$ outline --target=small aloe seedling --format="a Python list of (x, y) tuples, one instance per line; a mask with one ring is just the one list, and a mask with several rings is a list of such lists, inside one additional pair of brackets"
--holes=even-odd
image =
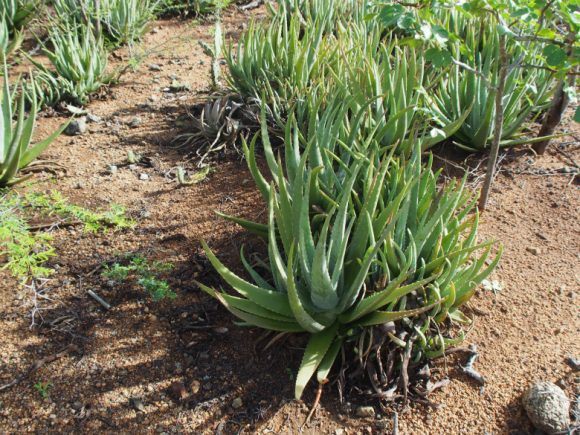
[(213, 47), (203, 41), (199, 41), (199, 43), (206, 55), (211, 57), (211, 72), (212, 86), (214, 90), (220, 88), (221, 69), (220, 64), (220, 60), (222, 56), (223, 38), (221, 23), (218, 19), (215, 25)]

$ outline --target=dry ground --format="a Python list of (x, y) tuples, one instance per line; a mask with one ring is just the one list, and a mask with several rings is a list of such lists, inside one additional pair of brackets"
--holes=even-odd
[[(196, 40), (211, 40), (211, 23), (167, 20), (155, 23), (156, 31), (146, 35), (143, 46), (149, 55), (136, 72), (130, 72), (101, 100), (89, 104), (90, 112), (104, 118), (101, 124), (90, 124), (88, 134), (75, 137), (61, 136), (43, 157), (65, 164), (67, 173), (38, 175), (30, 188), (38, 191), (59, 190), (74, 203), (96, 210), (113, 202), (123, 204), (139, 222), (136, 230), (93, 235), (74, 227), (53, 230), (58, 256), (50, 263), (58, 272), (47, 284), (51, 301), (43, 302), (43, 326), (30, 329), (30, 293), (19, 287), (6, 273), (0, 275), (0, 385), (10, 381), (35, 362), (74, 344), (74, 349), (33, 373), (17, 386), (0, 393), (0, 432), (101, 432), (296, 433), (306, 416), (314, 392), (307, 393), (305, 404), (293, 401), (291, 375), (299, 363), (303, 340), (290, 340), (268, 352), (255, 348), (260, 332), (236, 327), (228, 314), (196, 289), (191, 279), (198, 275), (210, 281), (216, 279), (200, 251), (199, 241), (204, 238), (230, 264), (235, 266), (240, 245), (258, 242), (214, 215), (215, 210), (259, 219), (265, 208), (243, 161), (231, 158), (218, 165), (203, 184), (179, 188), (166, 174), (178, 165), (195, 168), (187, 153), (169, 148), (178, 131), (176, 120), (203, 97), (209, 82), (209, 63)], [(572, 164), (556, 151), (538, 159), (528, 152), (509, 155), (496, 182), (488, 212), (482, 216), (482, 236), (500, 239), (505, 246), (505, 256), (493, 278), (504, 285), (498, 295), (481, 289), (469, 305), (475, 308), (476, 321), (467, 343), (477, 343), (481, 356), (476, 365), (489, 383), (480, 389), (449, 360), (448, 369), (453, 382), (431, 398), (441, 406), (436, 411), (415, 406), (399, 416), (401, 433), (528, 433), (531, 428), (520, 407), (521, 392), (534, 380), (560, 381), (570, 396), (578, 392), (578, 378), (565, 363), (566, 355), (580, 356), (578, 300), (580, 237), (578, 184), (569, 174), (546, 175), (541, 168), (561, 168)], [(102, 263), (114, 261), (126, 252), (140, 252), (152, 259), (172, 262), (177, 267), (169, 278), (179, 297), (174, 301), (156, 303), (131, 286), (109, 287), (98, 272)], [(391, 430), (389, 413), (370, 420), (355, 418), (351, 408), (338, 404), (330, 388), (305, 433), (379, 433)], [(235, 39), (250, 17), (231, 9), (224, 19), (228, 37)], [(129, 149), (151, 158), (151, 165), (131, 169), (122, 165)], [(168, 387), (175, 381), (184, 382), (188, 396), (179, 403), (172, 399)], [(39, 120), (39, 137), (54, 129), (64, 118), (48, 117)], [(93, 288), (114, 306), (107, 312), (86, 295)], [(174, 78), (191, 85), (192, 92), (164, 92)], [(49, 398), (43, 399), (32, 384), (50, 381)], [(139, 397), (144, 408), (137, 412), (129, 399)], [(121, 51), (114, 65), (122, 65), (128, 54)], [(143, 123), (133, 129), (128, 124), (137, 116)], [(114, 163), (120, 169), (112, 176), (106, 169)], [(232, 408), (234, 399), (242, 399), (242, 407)], [(142, 173), (149, 175), (149, 180), (139, 180)], [(154, 62), (161, 71), (149, 69)]]

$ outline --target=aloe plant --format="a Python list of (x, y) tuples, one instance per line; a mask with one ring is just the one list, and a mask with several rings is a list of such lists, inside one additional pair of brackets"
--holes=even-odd
[(50, 36), (51, 50), (46, 45), (43, 50), (54, 70), (31, 59), (38, 70), (34, 83), (36, 93), (42, 104), (52, 105), (60, 101), (68, 101), (83, 105), (89, 101), (89, 97), (103, 86), (111, 82), (114, 76), (107, 72), (107, 61), (108, 55), (102, 35), (97, 35), (91, 25), (79, 25), (73, 22), (62, 27), (58, 26), (51, 31)]
[[(285, 167), (274, 157), (267, 137), (262, 137), (273, 180), (269, 185), (258, 171), (253, 153), (256, 140), (246, 149), (250, 169), (268, 202), (269, 216), (266, 226), (230, 218), (266, 238), (268, 242), (268, 261), (265, 275), (241, 256), (252, 283), (234, 274), (221, 263), (204, 242), (204, 248), (210, 261), (227, 284), (237, 292), (237, 296), (199, 284), (201, 288), (217, 299), (231, 312), (249, 325), (283, 332), (307, 332), (311, 334), (297, 378), (295, 395), (299, 398), (314, 372), (322, 382), (332, 366), (345, 337), (360, 334), (368, 327), (406, 318), (422, 316), (417, 324), (424, 339), (419, 348), (423, 356), (440, 354), (445, 343), (439, 336), (429, 334), (430, 321), (441, 322), (447, 318), (459, 321), (466, 320), (458, 308), (473, 295), (475, 287), (497, 266), (501, 250), (486, 264), (491, 255), (492, 242), (477, 243), (478, 216), (474, 209), (476, 195), (467, 191), (464, 182), (451, 183), (442, 189), (437, 188), (438, 173), (433, 173), (430, 162), (422, 168), (420, 144), (416, 144), (410, 160), (394, 157), (395, 149), (388, 155), (374, 153), (382, 149), (377, 137), (370, 136), (366, 140), (332, 146), (310, 141), (302, 149), (293, 142), (300, 135), (294, 123), (286, 133)], [(333, 155), (318, 165), (315, 158), (324, 154)], [(328, 187), (325, 177), (341, 180)], [(328, 151), (344, 147), (344, 153)], [(265, 118), (261, 131), (266, 134)]]
[(24, 35), (21, 30), (11, 29), (10, 24), (7, 19), (5, 15), (0, 15), (0, 55), (5, 59), (10, 55), (15, 52), (19, 49), (24, 39)]
[(17, 87), (11, 93), (8, 78), (6, 64), (4, 64), (4, 79), (0, 110), (0, 187), (11, 186), (28, 178), (27, 176), (19, 176), (18, 172), (32, 163), (58, 136), (67, 125), (63, 126), (45, 139), (33, 145), (31, 143), (35, 127), (35, 120), (38, 109), (34, 97), (27, 115), (25, 111), (25, 93), (20, 91), (20, 96), (16, 99), (15, 94)]
[[(470, 69), (458, 65), (453, 67), (445, 79), (435, 89), (431, 103), (438, 116), (445, 120), (455, 119), (470, 106), (470, 114), (453, 136), (456, 146), (471, 152), (489, 148), (493, 134), (495, 117), (495, 90), (499, 74), (499, 36), (477, 20), (460, 19), (451, 13), (446, 23), (465, 39), (467, 52), (461, 50), (458, 44), (452, 45), (454, 56)], [(548, 71), (534, 68), (511, 67), (505, 85), (502, 139), (499, 145), (504, 147), (544, 140), (544, 138), (526, 138), (521, 135), (525, 123), (531, 115), (538, 114), (545, 107), (551, 91), (552, 76)], [(513, 42), (509, 47), (509, 56), (512, 62), (522, 62), (523, 51)]]
[(0, 0), (0, 16), (4, 17), (10, 34), (13, 34), (20, 31), (29, 21), (40, 5), (40, 0)]
[(159, 2), (155, 0), (101, 0), (97, 2), (90, 0), (56, 0), (54, 6), (60, 17), (65, 16), (78, 23), (83, 22), (87, 24), (92, 24), (96, 27), (102, 26), (109, 42), (115, 45), (129, 44), (140, 39), (147, 29), (148, 24), (153, 18)]

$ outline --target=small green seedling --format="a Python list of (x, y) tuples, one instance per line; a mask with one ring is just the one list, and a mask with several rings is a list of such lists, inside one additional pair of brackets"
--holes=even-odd
[(173, 269), (173, 265), (169, 263), (157, 262), (157, 261), (150, 263), (144, 257), (138, 256), (132, 257), (127, 265), (123, 265), (119, 263), (115, 263), (110, 266), (105, 266), (105, 270), (102, 273), (102, 277), (117, 283), (133, 281), (143, 288), (151, 296), (154, 301), (159, 301), (166, 298), (173, 299), (176, 297), (176, 293), (172, 290), (167, 281), (159, 278), (159, 274), (167, 273)]
[(38, 392), (43, 399), (47, 399), (49, 396), (49, 390), (52, 386), (52, 383), (48, 381), (45, 382), (39, 381), (34, 385), (34, 387)]

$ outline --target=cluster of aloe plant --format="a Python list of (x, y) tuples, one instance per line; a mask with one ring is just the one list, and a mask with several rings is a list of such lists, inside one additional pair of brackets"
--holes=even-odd
[[(469, 20), (457, 14), (447, 13), (442, 16), (443, 25), (455, 34), (460, 35), (464, 43), (463, 48), (457, 43), (449, 43), (454, 56), (463, 65), (458, 65), (450, 70), (436, 87), (431, 100), (434, 109), (442, 119), (450, 120), (458, 118), (463, 112), (470, 111), (467, 117), (453, 136), (454, 144), (467, 151), (482, 151), (490, 146), (494, 130), (495, 114), (495, 96), (499, 71), (499, 34), (485, 24), (484, 18)], [(538, 115), (547, 105), (551, 89), (551, 73), (544, 69), (518, 67), (514, 65), (509, 72), (505, 86), (502, 139), (500, 146), (504, 147), (544, 140), (544, 138), (528, 139), (520, 134), (530, 115)], [(519, 43), (511, 41), (508, 47), (509, 56), (512, 62), (532, 63), (540, 51), (540, 46), (533, 52), (523, 50)]]
[(56, 138), (65, 128), (66, 124), (45, 139), (32, 145), (32, 138), (34, 133), (36, 116), (38, 111), (38, 107), (35, 98), (31, 98), (31, 105), (27, 114), (25, 106), (25, 93), (21, 91), (17, 97), (18, 85), (14, 90), (10, 89), (6, 65), (4, 62), (4, 80), (1, 98), (0, 113), (0, 187), (10, 186), (25, 180), (28, 176), (20, 176), (19, 172), (32, 163)]
[(56, 11), (59, 16), (67, 16), (77, 22), (91, 22), (95, 27), (103, 29), (109, 43), (116, 45), (128, 44), (139, 40), (145, 32), (149, 23), (154, 16), (158, 4), (157, 0), (101, 0), (97, 2), (90, 0), (55, 0), (54, 5)]
[(205, 14), (208, 14), (218, 12), (231, 4), (235, 0), (160, 0), (158, 7), (159, 12), (164, 15), (178, 14), (182, 16)]
[(40, 4), (38, 0), (0, 0), (0, 55), (4, 58), (19, 48), (23, 40), (22, 28), (32, 18), (33, 14), (38, 8)]
[[(391, 22), (379, 19), (380, 7), (370, 2), (349, 1), (345, 2), (285, 0), (273, 9), (267, 26), (252, 23), (235, 49), (230, 48), (226, 57), (228, 64), (228, 84), (233, 91), (250, 100), (265, 101), (273, 121), (283, 127), (291, 107), (299, 121), (313, 100), (323, 102), (339, 88), (343, 88), (347, 95), (375, 114), (367, 119), (369, 128), (390, 123), (392, 127), (383, 139), (386, 146), (404, 142), (400, 152), (409, 153), (415, 138), (408, 135), (412, 125), (421, 124), (420, 139), (424, 150), (450, 137), (466, 151), (479, 151), (489, 146), (493, 130), (494, 108), (494, 86), (498, 78), (498, 34), (484, 26), (479, 18), (468, 19), (453, 12), (453, 8), (435, 9), (441, 35), (462, 33), (468, 43), (460, 46), (451, 39), (437, 42), (447, 44), (456, 51), (457, 62), (442, 69), (434, 68), (428, 53), (433, 48), (430, 42), (424, 43), (391, 26)], [(544, 108), (552, 87), (551, 73), (545, 70), (514, 67), (510, 71), (506, 91), (503, 146), (511, 146), (530, 141), (519, 137), (525, 122)], [(509, 53), (514, 64), (527, 62), (517, 44), (513, 44)]]
[(33, 18), (33, 14), (37, 11), (41, 3), (39, 0), (0, 0), (0, 15), (6, 22), (10, 34), (13, 34), (22, 30), (25, 25)]
[(107, 60), (108, 54), (103, 36), (98, 34), (90, 24), (79, 24), (75, 21), (58, 25), (51, 30), (49, 39), (52, 49), (45, 45), (43, 51), (50, 62), (50, 66), (39, 63), (31, 59), (32, 63), (37, 67), (37, 72), (29, 87), (35, 87), (35, 95), (40, 105), (53, 105), (61, 101), (66, 101), (81, 105), (86, 104), (89, 100), (90, 95), (96, 92), (103, 86), (111, 82), (113, 75), (107, 71)]
[[(232, 217), (227, 218), (264, 237), (268, 246), (268, 260), (253, 266), (241, 252), (241, 259), (252, 281), (245, 280), (226, 268), (204, 243), (209, 260), (227, 284), (237, 292), (235, 296), (200, 283), (200, 287), (218, 300), (233, 314), (249, 325), (282, 332), (308, 332), (310, 337), (296, 381), (296, 397), (300, 397), (307, 383), (316, 372), (320, 383), (325, 380), (341, 348), (350, 337), (360, 335), (373, 326), (413, 318), (422, 341), (414, 350), (418, 358), (442, 353), (446, 343), (443, 337), (432, 333), (431, 325), (445, 320), (466, 321), (459, 309), (474, 293), (476, 287), (497, 265), (501, 252), (492, 254), (493, 242), (479, 242), (477, 238), (478, 214), (474, 209), (477, 195), (467, 190), (464, 182), (454, 182), (438, 189), (438, 172), (421, 163), (421, 141), (416, 141), (407, 159), (396, 147), (385, 147), (381, 141), (391, 126), (381, 125), (371, 131), (363, 128), (371, 115), (354, 101), (349, 105), (344, 98), (336, 98), (324, 108), (312, 107), (308, 113), (310, 126), (302, 127), (292, 112), (284, 130), (283, 156), (276, 156), (269, 139), (266, 108), (262, 110), (261, 134), (244, 146), (249, 168), (268, 206), (268, 223), (259, 224)], [(269, 174), (260, 173), (256, 155), (258, 137), (262, 142)]]

